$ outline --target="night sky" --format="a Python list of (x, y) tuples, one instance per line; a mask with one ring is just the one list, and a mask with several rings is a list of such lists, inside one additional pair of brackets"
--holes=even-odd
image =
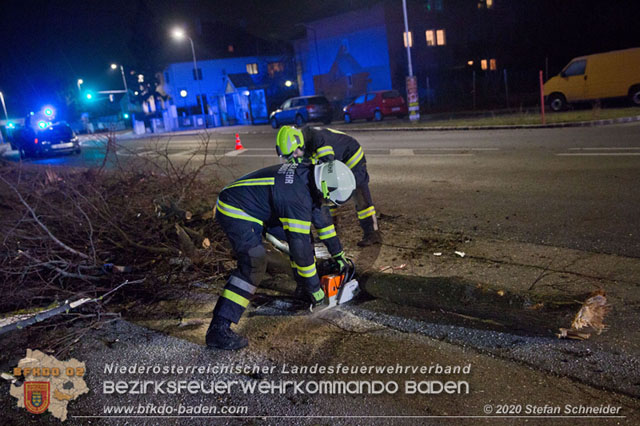
[[(123, 63), (126, 69), (142, 72), (155, 68), (160, 69), (168, 62), (191, 60), (188, 47), (169, 38), (169, 29), (177, 24), (193, 24), (197, 18), (236, 24), (254, 34), (265, 38), (288, 39), (300, 34), (300, 27), (295, 27), (295, 23), (308, 21), (368, 4), (372, 0), (312, 1), (276, 0), (231, 2), (227, 1), (112, 0), (96, 1), (25, 1), (3, 0), (0, 14), (0, 41), (3, 49), (0, 64), (0, 91), (4, 92), (10, 115), (19, 117), (39, 105), (56, 102), (65, 92), (73, 89), (78, 78), (85, 79), (85, 87), (97, 90), (122, 88), (121, 76), (108, 68), (111, 62)], [(637, 23), (639, 1), (546, 1), (524, 0), (518, 3), (539, 3), (540, 16), (549, 16), (548, 20), (526, 23), (537, 27), (536, 37), (548, 36), (539, 43), (547, 49), (554, 49), (554, 26), (563, 26), (563, 46), (556, 46), (560, 50), (570, 52), (572, 46), (593, 45), (595, 51), (620, 46), (625, 47), (638, 41), (640, 30)], [(198, 58), (208, 58), (206, 46), (195, 38)], [(402, 0), (395, 0), (400, 8)]]

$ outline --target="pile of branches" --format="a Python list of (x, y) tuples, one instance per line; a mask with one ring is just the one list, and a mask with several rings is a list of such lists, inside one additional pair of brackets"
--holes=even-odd
[(225, 266), (231, 258), (230, 251), (223, 244), (222, 232), (212, 219), (212, 209), (217, 195), (215, 179), (199, 179), (204, 171), (216, 171), (217, 161), (209, 155), (209, 135), (202, 134), (200, 145), (181, 165), (170, 160), (169, 153), (170, 140), (163, 144), (157, 143), (154, 156), (118, 158), (114, 134), (110, 134), (105, 149), (105, 160), (98, 169), (43, 168), (30, 164), (0, 162), (0, 282), (3, 286), (0, 301), (0, 316), (85, 297), (96, 299), (128, 280), (140, 283), (120, 291), (127, 300), (147, 301), (176, 293), (176, 288), (197, 281), (215, 280), (225, 273)]

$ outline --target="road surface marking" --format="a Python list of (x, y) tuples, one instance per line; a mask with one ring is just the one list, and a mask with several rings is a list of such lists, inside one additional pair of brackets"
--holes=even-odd
[(412, 156), (415, 154), (414, 153), (413, 149), (390, 149), (390, 155), (393, 156)]
[(618, 153), (613, 152), (609, 153), (559, 153), (555, 155), (557, 156), (640, 156), (640, 152), (636, 152)]
[(230, 151), (224, 154), (226, 156), (237, 156), (246, 152), (248, 150), (246, 149), (240, 149), (242, 150), (238, 150)]
[(618, 150), (640, 150), (640, 147), (583, 147), (579, 148), (569, 148), (569, 150), (573, 150), (573, 151), (577, 150), (594, 151)]

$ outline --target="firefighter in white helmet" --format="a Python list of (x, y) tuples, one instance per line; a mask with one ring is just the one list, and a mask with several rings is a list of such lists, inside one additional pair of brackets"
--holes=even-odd
[(230, 323), (237, 323), (258, 287), (266, 268), (266, 252), (262, 243), (262, 235), (268, 227), (280, 226), (289, 245), (293, 271), (296, 281), (310, 302), (315, 304), (323, 301), (324, 295), (316, 269), (314, 250), (310, 237), (313, 210), (324, 204), (341, 205), (350, 198), (355, 188), (355, 179), (348, 167), (338, 161), (316, 165), (305, 163), (289, 163), (268, 167), (249, 174), (228, 185), (220, 192), (216, 205), (215, 216), (228, 238), (237, 257), (237, 268), (231, 273), (223, 292), (214, 308), (212, 321), (206, 335), (207, 346), (221, 349), (236, 350), (246, 346), (249, 341), (231, 330)]

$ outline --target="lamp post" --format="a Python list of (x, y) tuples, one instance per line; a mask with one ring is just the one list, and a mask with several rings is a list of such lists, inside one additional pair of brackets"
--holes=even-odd
[(194, 78), (197, 82), (200, 99), (201, 111), (203, 116), (205, 127), (207, 127), (206, 116), (205, 116), (203, 95), (200, 83), (199, 75), (197, 66), (197, 62), (195, 52), (194, 43), (191, 37), (186, 34), (185, 31), (179, 28), (175, 28), (172, 32), (173, 37), (177, 40), (181, 40), (187, 38), (190, 42), (192, 53), (194, 68)]
[(130, 112), (130, 97), (127, 83), (124, 71), (123, 65), (118, 65), (114, 63), (113, 62), (110, 66), (111, 70), (115, 70), (119, 67), (125, 91), (126, 100), (127, 106), (127, 114), (131, 113)]
[(78, 79), (77, 82), (78, 91), (81, 92), (81, 87), (84, 82), (83, 79)]
[(5, 117), (8, 123), (8, 116), (5, 102), (4, 97), (2, 92), (0, 92), (0, 100), (2, 104), (3, 109), (5, 116)]

